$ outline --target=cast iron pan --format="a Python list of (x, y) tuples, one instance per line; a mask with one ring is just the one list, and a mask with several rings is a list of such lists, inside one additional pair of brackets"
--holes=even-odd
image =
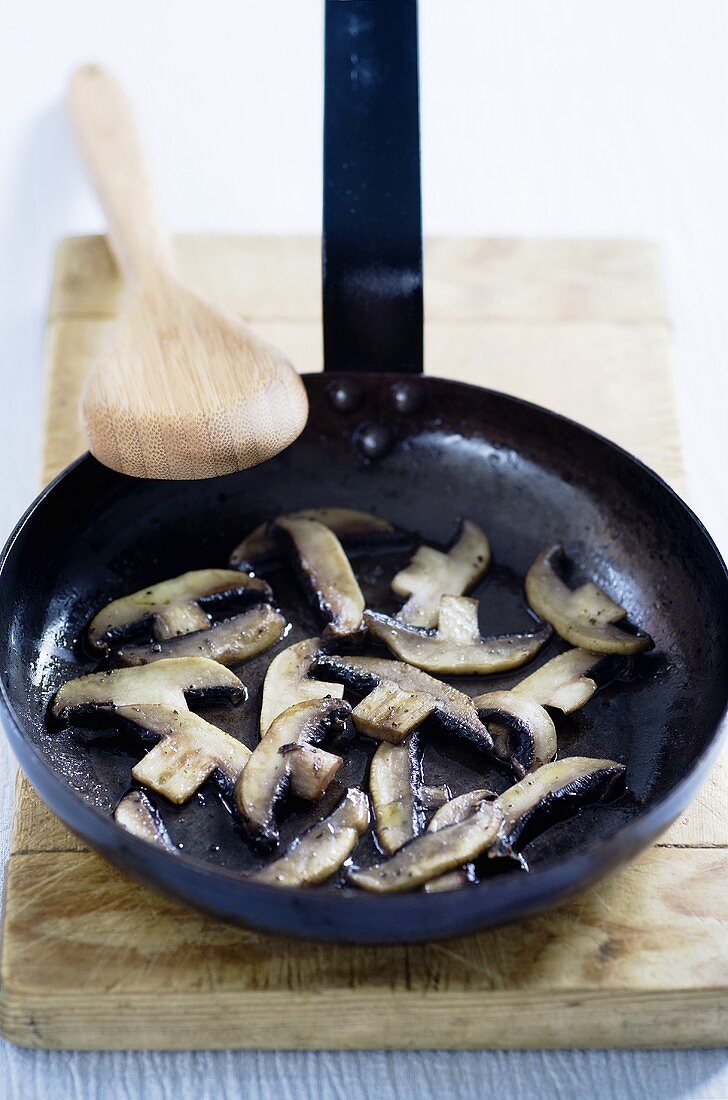
[[(414, 941), (470, 931), (525, 915), (570, 895), (641, 850), (677, 817), (702, 782), (719, 748), (719, 731), (728, 700), (728, 577), (717, 550), (699, 521), (663, 481), (624, 451), (577, 424), (522, 401), (481, 388), (417, 376), (421, 363), (421, 290), (416, 74), (415, 5), (388, 0), (327, 4), (325, 325), (327, 373), (306, 377), (312, 415), (297, 443), (264, 466), (214, 481), (163, 482), (128, 479), (83, 456), (46, 489), (23, 517), (5, 548), (0, 568), (2, 719), (20, 764), (41, 797), (80, 837), (130, 874), (222, 917), (276, 932), (344, 942)], [(282, 512), (315, 505), (350, 506), (378, 513), (436, 542), (450, 539), (458, 516), (468, 516), (489, 533), (495, 563), (478, 590), (486, 633), (529, 626), (520, 581), (539, 550), (559, 540), (582, 571), (607, 590), (655, 640), (654, 652), (638, 660), (632, 676), (599, 692), (582, 712), (558, 724), (561, 754), (611, 757), (626, 762), (628, 793), (614, 803), (589, 809), (542, 834), (526, 848), (531, 872), (510, 868), (460, 892), (377, 896), (341, 888), (339, 880), (311, 890), (283, 890), (246, 881), (242, 871), (257, 865), (213, 779), (185, 807), (159, 806), (178, 853), (161, 850), (126, 833), (111, 818), (142, 745), (110, 731), (50, 730), (45, 720), (50, 697), (62, 682), (90, 666), (79, 644), (84, 626), (104, 600), (183, 571), (226, 562), (230, 550), (251, 527)], [(448, 781), (456, 793), (489, 783), (501, 790), (512, 781), (505, 773), (432, 734), (425, 749), (425, 782)], [(240, 669), (252, 697), (242, 706), (210, 715), (253, 745), (261, 680), (271, 652)], [(407, 550), (389, 547), (354, 560), (370, 603), (386, 606), (388, 580)], [(297, 624), (285, 643), (317, 632), (319, 625), (283, 568), (270, 575), (281, 604)], [(346, 755), (343, 783), (362, 781), (370, 752), (361, 742)], [(283, 841), (326, 810), (300, 807), (283, 823)], [(354, 855), (360, 863), (375, 858), (373, 840), (367, 835)], [(540, 655), (539, 663), (565, 647), (557, 639)], [(507, 687), (516, 677), (497, 677), (488, 686)], [(358, 373), (337, 371), (349, 362)]]

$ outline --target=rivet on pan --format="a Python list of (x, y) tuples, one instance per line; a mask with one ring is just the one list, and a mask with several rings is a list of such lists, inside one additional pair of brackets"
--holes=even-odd
[(383, 457), (391, 448), (394, 442), (394, 432), (390, 425), (380, 421), (365, 421), (357, 429), (353, 438), (354, 444), (360, 455), (365, 458), (371, 460)]
[(411, 415), (418, 411), (424, 403), (426, 395), (425, 388), (422, 383), (416, 380), (407, 380), (394, 383), (391, 388), (392, 401), (398, 413), (405, 415)]
[(351, 413), (360, 407), (364, 399), (364, 387), (357, 379), (343, 379), (332, 383), (327, 389), (327, 394), (330, 405), (339, 412)]

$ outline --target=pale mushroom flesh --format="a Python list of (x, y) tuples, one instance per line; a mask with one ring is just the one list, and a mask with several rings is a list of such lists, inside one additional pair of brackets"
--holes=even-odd
[(283, 615), (268, 603), (261, 603), (234, 617), (213, 623), (206, 629), (143, 645), (122, 647), (113, 654), (114, 661), (126, 666), (147, 664), (164, 658), (198, 656), (209, 658), (228, 667), (238, 665), (267, 650), (277, 643), (286, 628), (286, 621)]
[(174, 851), (175, 847), (157, 810), (143, 791), (133, 790), (121, 798), (114, 812), (114, 819), (123, 828), (132, 835), (170, 851)]
[(383, 853), (392, 854), (420, 831), (422, 814), (417, 792), (419, 788), (419, 765), (417, 757), (417, 739), (414, 735), (400, 744), (381, 743), (372, 757), (369, 775), (369, 790), (374, 818), (374, 826), (377, 843)]
[(391, 583), (392, 592), (406, 600), (396, 617), (401, 621), (414, 626), (429, 628), (437, 624), (441, 596), (446, 595), (462, 595), (471, 589), (485, 573), (490, 563), (490, 547), (488, 539), (480, 528), (469, 520), (464, 520), (453, 545), (446, 553), (426, 545), (420, 546), (407, 566), (396, 574)]
[(557, 753), (557, 736), (555, 724), (545, 708), (527, 696), (513, 691), (502, 690), (485, 693), (472, 699), (479, 716), (487, 727), (493, 739), (496, 756), (510, 764), (517, 776), (521, 777), (551, 761)]
[[(313, 519), (327, 527), (336, 534), (343, 544), (356, 546), (389, 538), (395, 534), (395, 529), (389, 521), (369, 513), (353, 509), (337, 507), (324, 507), (298, 510), (287, 514), (286, 519)], [(230, 565), (235, 568), (254, 569), (262, 563), (268, 562), (280, 552), (280, 543), (270, 528), (270, 524), (267, 520), (250, 532), (236, 547), (230, 555)]]

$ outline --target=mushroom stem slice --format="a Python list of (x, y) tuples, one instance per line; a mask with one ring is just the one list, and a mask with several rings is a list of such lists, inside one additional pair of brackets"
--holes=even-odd
[[(551, 627), (545, 623), (539, 625), (534, 632), (513, 634), (467, 641), (454, 640), (441, 632), (412, 627), (384, 614), (366, 610), (365, 621), (371, 635), (383, 643), (400, 659), (427, 672), (444, 675), (487, 675), (520, 667), (536, 655), (551, 635)], [(446, 630), (456, 630), (460, 639), (471, 633), (470, 608), (466, 618), (462, 618), (457, 625), (451, 612), (446, 614)], [(456, 600), (465, 602), (465, 597), (450, 598), (451, 605)], [(477, 605), (477, 601), (466, 600), (468, 604)]]
[[(388, 521), (368, 513), (348, 508), (325, 507), (325, 508), (304, 509), (287, 514), (286, 519), (310, 519), (318, 521), (331, 530), (345, 543), (365, 542), (393, 534), (395, 529)], [(277, 545), (275, 538), (269, 533), (269, 526), (267, 522), (254, 529), (246, 537), (233, 551), (230, 557), (230, 565), (237, 568), (252, 567), (272, 557), (276, 553)]]
[(446, 594), (458, 596), (469, 590), (487, 570), (490, 560), (490, 548), (488, 540), (482, 530), (466, 519), (462, 524), (455, 543), (446, 554), (428, 546), (419, 547), (407, 567), (396, 574), (391, 583), (392, 591), (400, 597), (409, 597), (396, 617), (402, 622), (421, 627), (434, 627), (437, 623), (441, 597)]
[(311, 802), (318, 802), (325, 792), (343, 763), (343, 758), (311, 744), (305, 743), (297, 743), (280, 750), (288, 753), (289, 760), (291, 792), (298, 797)]
[(110, 602), (92, 619), (87, 631), (88, 641), (94, 649), (105, 650), (111, 642), (150, 621), (154, 638), (161, 640), (207, 628), (211, 622), (204, 607), (216, 602), (267, 601), (273, 597), (269, 585), (264, 581), (233, 570), (219, 569), (204, 569), (190, 572), (158, 583)]
[(288, 536), (293, 549), (294, 559), (303, 578), (322, 615), (328, 622), (323, 635), (330, 637), (347, 637), (362, 630), (362, 618), (365, 607), (364, 599), (350, 563), (337, 537), (332, 531), (317, 520), (282, 516), (275, 521), (274, 528)]
[(549, 706), (568, 714), (578, 710), (586, 704), (597, 689), (597, 683), (585, 674), (605, 659), (602, 654), (594, 654), (578, 648), (573, 648), (552, 659), (515, 685), (512, 690), (517, 694), (526, 696), (542, 706)]
[(411, 738), (397, 746), (383, 742), (376, 751), (371, 761), (369, 781), (369, 791), (374, 814), (376, 835), (379, 846), (384, 853), (392, 854), (417, 834), (419, 823), (419, 813), (413, 790), (416, 785), (416, 777), (419, 770), (416, 758), (416, 738)]
[(487, 726), (493, 738), (496, 754), (511, 765), (519, 778), (539, 768), (553, 759), (557, 750), (557, 737), (554, 723), (547, 711), (527, 696), (503, 689), (475, 697), (473, 701), (480, 718)]
[(236, 675), (216, 662), (201, 656), (163, 659), (147, 665), (89, 674), (67, 682), (57, 691), (52, 704), (52, 713), (55, 718), (66, 719), (87, 716), (100, 708), (112, 709), (127, 705), (146, 704), (160, 704), (186, 711), (186, 697), (199, 698), (225, 698), (239, 700), (245, 697), (245, 687)]
[(269, 665), (264, 682), (260, 718), (261, 738), (265, 734), (276, 717), (297, 703), (327, 697), (342, 698), (344, 691), (343, 685), (318, 681), (308, 677), (314, 659), (319, 655), (320, 639), (312, 638), (293, 644), (278, 654)]
[(119, 802), (114, 812), (115, 821), (133, 835), (174, 852), (175, 848), (158, 812), (146, 795), (141, 791), (134, 790), (127, 793)]
[(158, 743), (132, 768), (132, 777), (142, 785), (151, 789), (176, 804), (183, 804), (217, 770), (232, 786), (251, 757), (250, 750), (235, 738), (191, 712), (157, 704), (118, 706), (111, 709), (111, 717), (133, 724), (142, 730), (159, 738)]
[[(379, 658), (319, 654), (313, 666), (316, 672), (329, 674), (357, 691), (371, 691), (383, 683), (391, 690), (392, 686), (409, 696), (418, 696), (417, 701), (406, 697), (401, 722), (397, 714), (394, 721), (386, 715), (385, 696), (382, 692), (377, 699), (377, 706), (383, 706), (385, 712), (378, 727), (372, 726), (368, 736), (378, 736), (385, 740), (401, 740), (412, 730), (414, 721), (430, 715), (447, 731), (465, 737), (482, 749), (492, 751), (492, 739), (487, 729), (480, 720), (471, 698), (453, 687), (407, 664)], [(361, 717), (360, 703), (355, 710)]]
[(652, 646), (652, 639), (646, 633), (630, 634), (612, 624), (625, 617), (626, 612), (591, 581), (572, 591), (557, 574), (553, 565), (563, 556), (562, 546), (555, 545), (546, 549), (539, 555), (526, 576), (525, 589), (529, 605), (540, 617), (551, 623), (558, 634), (573, 645), (595, 653), (630, 655)]
[(274, 817), (275, 803), (290, 779), (290, 753), (281, 750), (293, 745), (320, 740), (327, 732), (343, 728), (351, 712), (350, 705), (342, 700), (329, 698), (299, 703), (280, 714), (273, 722), (255, 749), (236, 786), (235, 794), (237, 807), (247, 831), (259, 847), (268, 849), (277, 845), (279, 837)]
[(503, 822), (498, 841), (489, 855), (494, 856), (507, 854), (519, 847), (556, 820), (562, 820), (586, 805), (607, 800), (624, 790), (625, 766), (613, 760), (572, 757), (548, 763), (499, 795), (498, 801), (503, 813)]
[(268, 603), (262, 603), (235, 617), (210, 624), (202, 630), (146, 645), (123, 647), (114, 654), (114, 658), (124, 666), (144, 665), (164, 658), (194, 656), (206, 657), (227, 666), (239, 664), (268, 649), (278, 641), (286, 627), (286, 619)]
[(254, 881), (289, 887), (316, 885), (326, 880), (339, 868), (352, 852), (358, 840), (369, 824), (369, 806), (367, 796), (355, 787), (348, 790), (343, 800), (331, 814), (293, 843), (283, 856), (250, 876)]
[(400, 892), (414, 889), (474, 859), (495, 841), (503, 817), (497, 802), (483, 802), (479, 808), (462, 822), (447, 826), (437, 831), (428, 831), (408, 843), (387, 860), (370, 868), (354, 870), (347, 875), (350, 882), (366, 890), (377, 892)]
[(404, 691), (393, 682), (381, 681), (373, 691), (357, 704), (352, 713), (354, 724), (359, 733), (395, 745), (399, 745), (432, 714), (435, 706), (433, 698), (423, 694)]

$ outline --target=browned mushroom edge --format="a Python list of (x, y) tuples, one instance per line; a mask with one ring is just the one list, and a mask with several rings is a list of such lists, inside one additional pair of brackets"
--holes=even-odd
[(612, 624), (625, 618), (626, 611), (591, 581), (571, 590), (557, 573), (556, 566), (565, 556), (561, 545), (554, 545), (542, 551), (528, 572), (525, 582), (526, 599), (533, 611), (552, 625), (558, 634), (573, 645), (592, 652), (611, 654), (631, 655), (652, 647), (652, 638), (644, 632), (629, 633)]
[(134, 646), (130, 645), (121, 648), (112, 654), (114, 661), (126, 666), (143, 665), (165, 658), (196, 656), (206, 657), (226, 666), (238, 665), (271, 648), (281, 637), (287, 625), (283, 615), (267, 603), (261, 603), (236, 616), (213, 623), (206, 629), (160, 641)]
[(92, 619), (86, 631), (87, 640), (92, 649), (104, 651), (112, 644), (132, 636), (146, 633), (158, 641), (206, 629), (210, 626), (210, 611), (222, 607), (240, 609), (251, 603), (268, 602), (273, 598), (270, 586), (261, 579), (229, 569), (204, 569), (186, 573), (154, 584), (109, 602)]

